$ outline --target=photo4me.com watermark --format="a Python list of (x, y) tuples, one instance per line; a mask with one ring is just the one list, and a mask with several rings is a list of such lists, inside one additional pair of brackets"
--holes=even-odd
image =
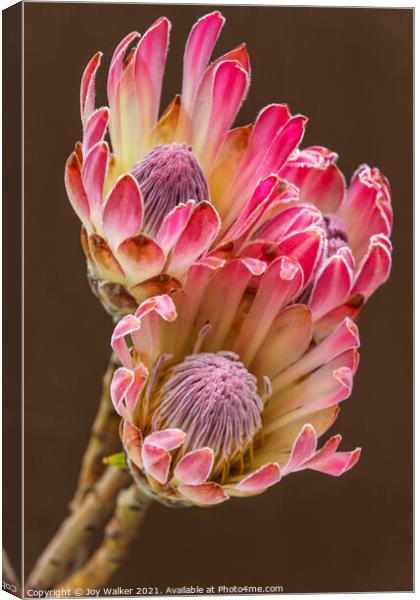
[[(64, 587), (51, 590), (43, 590), (27, 588), (25, 591), (25, 598), (68, 598), (81, 597), (85, 598), (94, 597), (121, 597), (152, 596), (223, 595), (231, 595), (272, 594), (283, 593), (284, 590), (282, 585), (268, 585), (264, 586), (246, 585), (214, 585), (210, 586), (190, 585), (178, 586), (167, 586), (157, 587), (153, 586), (125, 587), (119, 586), (115, 587), (93, 588), (82, 589), (80, 588), (73, 589)], [(14, 593), (6, 586), (10, 585), (3, 583), (3, 590)]]

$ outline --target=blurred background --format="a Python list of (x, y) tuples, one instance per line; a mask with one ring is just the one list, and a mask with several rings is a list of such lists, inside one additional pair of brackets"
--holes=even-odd
[[(213, 509), (170, 509), (153, 504), (126, 564), (115, 576), (111, 585), (134, 586), (282, 585), (285, 592), (352, 592), (412, 589), (412, 212), (413, 201), (412, 142), (412, 18), (411, 10), (257, 7), (220, 7), (227, 21), (216, 48), (217, 56), (246, 40), (252, 63), (252, 87), (236, 124), (252, 122), (262, 106), (272, 102), (287, 102), (292, 112), (310, 117), (303, 145), (324, 145), (340, 153), (340, 165), (348, 179), (362, 161), (379, 167), (391, 181), (395, 214), (393, 271), (390, 280), (370, 301), (359, 322), (362, 338), (361, 361), (352, 397), (344, 403), (332, 433), (343, 433), (343, 450), (363, 446), (360, 464), (339, 480), (312, 471), (293, 475), (261, 496), (246, 500), (237, 499)], [(164, 108), (181, 87), (182, 54), (188, 33), (196, 18), (219, 7), (165, 5), (29, 3), (25, 4), (25, 436), (25, 566), (28, 571), (66, 515), (97, 406), (103, 372), (107, 364), (112, 323), (88, 288), (79, 236), (80, 224), (67, 199), (63, 181), (64, 164), (81, 132), (79, 109), (79, 85), (84, 66), (98, 49), (105, 53), (98, 79), (97, 107), (105, 103), (106, 71), (115, 46), (130, 30), (144, 31), (158, 17), (165, 14), (173, 23), (162, 103)]]

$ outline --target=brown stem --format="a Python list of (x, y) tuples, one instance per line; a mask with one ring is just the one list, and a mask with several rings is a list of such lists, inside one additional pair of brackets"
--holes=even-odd
[(108, 467), (103, 475), (72, 514), (65, 520), (54, 537), (41, 555), (27, 581), (27, 589), (38, 589), (47, 590), (56, 585), (74, 566), (74, 558), (80, 548), (85, 546), (93, 537), (97, 531), (109, 517), (114, 507), (116, 497), (122, 488), (129, 484), (130, 478), (129, 472), (113, 467)]
[(120, 419), (113, 407), (110, 395), (110, 385), (114, 371), (119, 366), (116, 357), (112, 354), (106, 371), (103, 377), (102, 394), (96, 417), (92, 427), (91, 435), (83, 460), (77, 488), (75, 495), (71, 504), (72, 510), (75, 510), (81, 503), (86, 495), (99, 479), (104, 470), (104, 465), (102, 461), (104, 457), (117, 451), (120, 446), (118, 434)]
[(152, 500), (140, 492), (135, 484), (121, 492), (118, 497), (115, 513), (106, 528), (103, 542), (84, 566), (56, 587), (57, 591), (61, 589), (66, 590), (66, 594), (74, 595), (73, 591), (77, 590), (77, 596), (86, 595), (87, 588), (101, 588), (109, 579), (127, 557), (132, 540), (136, 537), (138, 528)]

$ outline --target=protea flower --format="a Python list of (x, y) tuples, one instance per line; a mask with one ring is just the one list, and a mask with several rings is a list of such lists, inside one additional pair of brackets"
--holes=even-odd
[(294, 258), (279, 256), (269, 264), (254, 258), (239, 258), (227, 262), (217, 257), (207, 257), (195, 263), (189, 270), (185, 289), (172, 295), (155, 296), (143, 302), (135, 313), (123, 317), (113, 332), (112, 347), (123, 365), (114, 374), (111, 389), (112, 402), (122, 418), (121, 436), (131, 472), (143, 491), (165, 503), (179, 505), (210, 505), (220, 503), (232, 496), (247, 496), (262, 492), (288, 474), (308, 468), (337, 476), (349, 470), (358, 460), (360, 449), (347, 452), (337, 452), (341, 437), (335, 434), (317, 451), (317, 440), (334, 422), (338, 413), (338, 404), (349, 396), (358, 363), (358, 329), (351, 319), (345, 318), (328, 336), (315, 340), (311, 312), (306, 304), (296, 303), (305, 287), (305, 268)]
[[(230, 228), (211, 254), (228, 260), (235, 256), (247, 256), (260, 259), (268, 263), (283, 253), (296, 258), (305, 270), (304, 290), (299, 300), (308, 304), (316, 323), (315, 335), (322, 337), (339, 324), (345, 316), (356, 318), (371, 295), (389, 276), (391, 265), (391, 246), (392, 212), (389, 180), (377, 169), (362, 164), (354, 175), (347, 190), (343, 175), (336, 165), (337, 154), (323, 147), (312, 147), (294, 153), (281, 169), (278, 175), (268, 177), (258, 185), (256, 191), (263, 187), (277, 190), (258, 204), (258, 198), (252, 198), (244, 212), (247, 217), (245, 225), (243, 216)], [(280, 195), (277, 185), (287, 190)]]
[[(158, 121), (158, 115), (170, 26), (166, 18), (159, 18), (141, 38), (137, 32), (130, 33), (118, 46), (111, 61), (108, 78), (108, 107), (94, 108), (95, 80), (102, 53), (96, 54), (85, 69), (81, 85), (81, 111), (83, 126), (83, 143), (78, 142), (66, 165), (65, 180), (69, 198), (82, 223), (82, 244), (88, 260), (88, 276), (93, 289), (110, 313), (120, 315), (134, 309), (139, 301), (153, 294), (172, 291), (184, 286), (188, 267), (208, 251), (226, 229), (242, 215), (251, 196), (256, 193), (262, 204), (264, 188), (255, 191), (256, 185), (272, 173), (277, 173), (301, 139), (307, 119), (301, 115), (292, 117), (286, 105), (271, 105), (262, 110), (253, 126), (230, 129), (248, 90), (250, 79), (249, 57), (243, 44), (207, 66), (224, 20), (218, 11), (202, 17), (193, 27), (185, 48), (182, 94), (176, 97)], [(108, 127), (112, 147), (104, 140)]]
[[(207, 66), (224, 19), (217, 11), (200, 19), (192, 29), (185, 49), (182, 91), (158, 121), (159, 103), (169, 35), (169, 21), (162, 17), (141, 37), (133, 31), (118, 46), (111, 61), (108, 79), (109, 107), (94, 109), (94, 85), (101, 54), (94, 55), (83, 75), (81, 89), (83, 144), (78, 143), (67, 164), (65, 178), (70, 201), (82, 221), (82, 244), (87, 257), (89, 282), (110, 313), (119, 316), (135, 309), (138, 302), (152, 295), (171, 292), (185, 285), (188, 269), (200, 256), (211, 254), (229, 259), (241, 255), (257, 257), (268, 262), (285, 251), (299, 259), (303, 253), (312, 260), (311, 279), (306, 272), (306, 297), (317, 319), (322, 317), (331, 329), (343, 315), (357, 316), (367, 297), (388, 277), (390, 263), (391, 216), (389, 183), (377, 170), (364, 167), (357, 172), (346, 195), (344, 178), (335, 164), (338, 155), (318, 146), (297, 152), (307, 119), (300, 115), (292, 117), (286, 105), (273, 104), (262, 109), (254, 124), (229, 130), (248, 90), (250, 75), (249, 58), (243, 44)], [(113, 153), (104, 139), (108, 125)]]

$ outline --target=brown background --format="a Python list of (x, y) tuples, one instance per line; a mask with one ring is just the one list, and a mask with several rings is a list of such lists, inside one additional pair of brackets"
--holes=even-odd
[[(361, 444), (364, 449), (359, 466), (340, 480), (310, 472), (292, 476), (259, 498), (231, 501), (215, 509), (171, 510), (154, 504), (128, 562), (114, 578), (114, 585), (134, 586), (139, 585), (283, 585), (286, 592), (315, 592), (407, 590), (412, 588), (412, 23), (410, 10), (221, 7), (228, 21), (216, 49), (219, 55), (245, 39), (252, 59), (252, 89), (239, 117), (241, 124), (253, 120), (260, 107), (273, 101), (288, 102), (293, 112), (305, 113), (310, 119), (304, 144), (320, 144), (336, 149), (347, 177), (362, 161), (379, 166), (391, 180), (395, 213), (394, 264), (391, 280), (370, 302), (360, 322), (362, 337), (362, 360), (351, 399), (346, 402), (333, 431), (341, 431), (347, 450)], [(209, 10), (204, 6), (170, 6), (29, 3), (25, 5), (25, 365), (26, 387), (25, 442), (26, 468), (25, 557), (27, 570), (64, 517), (74, 486), (100, 389), (100, 379), (107, 360), (112, 323), (89, 290), (84, 275), (84, 261), (78, 240), (79, 224), (68, 203), (63, 184), (63, 165), (81, 131), (78, 102), (80, 77), (86, 62), (100, 48), (106, 55), (99, 77), (98, 105), (105, 102), (105, 74), (113, 48), (126, 33), (134, 29), (142, 30), (163, 13), (174, 24), (163, 99), (165, 105), (180, 88), (182, 53), (187, 34), (195, 19)]]

